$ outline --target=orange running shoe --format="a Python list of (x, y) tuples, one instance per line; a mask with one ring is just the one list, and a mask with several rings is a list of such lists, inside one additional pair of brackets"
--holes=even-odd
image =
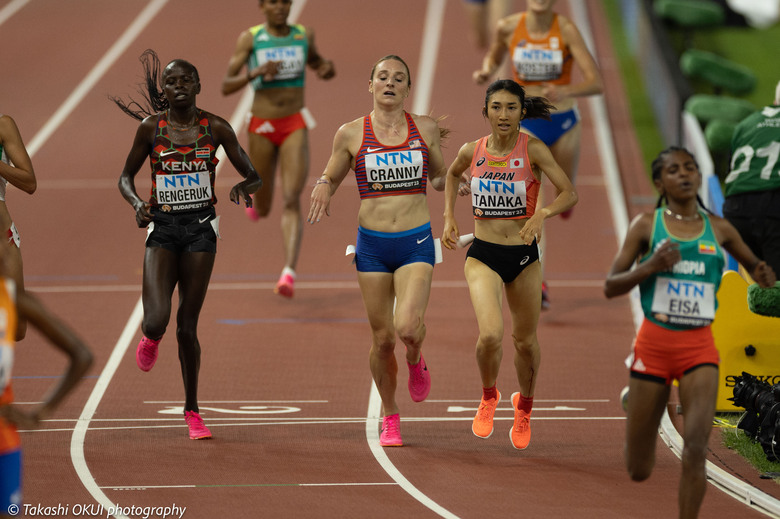
[(523, 450), (529, 445), (531, 436), (530, 421), (530, 415), (532, 414), (516, 409), (520, 398), (520, 392), (514, 392), (511, 398), (514, 411), (514, 423), (512, 428), (510, 431), (510, 438), (514, 447), (519, 450)]
[(473, 433), (478, 437), (483, 438), (488, 438), (492, 435), (493, 429), (493, 421), (495, 412), (501, 398), (500, 392), (497, 392), (497, 398), (488, 400), (485, 400), (483, 395), (480, 403), (479, 408), (473, 421), (472, 428)]

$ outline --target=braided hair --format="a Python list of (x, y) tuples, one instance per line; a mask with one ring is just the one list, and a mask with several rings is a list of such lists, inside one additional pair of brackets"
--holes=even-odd
[[(683, 152), (690, 156), (694, 163), (697, 170), (699, 170), (699, 166), (694, 155), (686, 148), (673, 145), (661, 151), (651, 163), (652, 181), (660, 181), (661, 175), (666, 157), (668, 155), (675, 152)], [(665, 194), (661, 194), (656, 204), (656, 208), (659, 208), (663, 205), (668, 203), (668, 201)], [(696, 198), (698, 205), (708, 213), (713, 214), (711, 210), (705, 206), (699, 194), (697, 193)]]

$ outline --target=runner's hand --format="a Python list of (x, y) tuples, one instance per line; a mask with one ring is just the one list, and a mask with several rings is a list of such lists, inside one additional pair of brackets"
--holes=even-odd
[(232, 202), (239, 204), (242, 198), (247, 208), (252, 208), (253, 202), (248, 189), (246, 181), (242, 181), (237, 184), (231, 189), (229, 197)]
[(329, 207), (331, 195), (331, 184), (328, 182), (319, 182), (314, 187), (311, 194), (311, 203), (307, 221), (311, 224), (313, 224), (320, 221), (323, 215), (330, 216), (330, 212)]
[(150, 210), (151, 205), (147, 202), (142, 202), (136, 206), (136, 221), (139, 228), (143, 228), (147, 227), (152, 220), (152, 216)]

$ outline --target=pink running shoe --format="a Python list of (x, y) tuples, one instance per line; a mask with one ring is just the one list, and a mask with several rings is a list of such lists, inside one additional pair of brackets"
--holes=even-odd
[(403, 446), (403, 443), (400, 432), (400, 417), (398, 413), (393, 415), (383, 417), (383, 422), (380, 437), (380, 445), (384, 447), (398, 447)]
[(547, 310), (550, 308), (551, 304), (549, 293), (549, 288), (546, 282), (542, 282), (542, 293), (541, 310)]
[(280, 277), (278, 281), (274, 290), (274, 293), (278, 294), (285, 297), (292, 298), (294, 294), (294, 278), (289, 274), (284, 273)]
[(407, 364), (409, 371), (408, 387), (412, 400), (416, 402), (421, 402), (425, 400), (429, 393), (431, 388), (431, 378), (425, 362), (421, 354), (420, 361), (415, 365), (411, 365), (407, 359)]
[(160, 339), (156, 340), (151, 340), (144, 336), (143, 336), (137, 347), (136, 358), (138, 367), (143, 371), (146, 372), (150, 371), (156, 362), (158, 355), (158, 346), (160, 342)]
[(260, 218), (260, 217), (256, 210), (253, 205), (253, 207), (246, 207), (245, 210), (247, 216), (250, 221), (257, 222)]
[(210, 439), (212, 438), (211, 432), (205, 425), (199, 413), (192, 411), (185, 411), (185, 422), (187, 423), (189, 431), (189, 438), (193, 440)]

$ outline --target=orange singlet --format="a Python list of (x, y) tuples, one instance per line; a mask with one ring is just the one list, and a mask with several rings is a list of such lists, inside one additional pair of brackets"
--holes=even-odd
[[(17, 315), (15, 301), (15, 285), (12, 280), (0, 277), (0, 324), (0, 347), (3, 351), (0, 355), (0, 362), (2, 362), (3, 385), (0, 389), (0, 405), (7, 405), (13, 402), (14, 397), (11, 382), (11, 374), (13, 353), (15, 340), (15, 332), (17, 324)], [(0, 455), (18, 449), (20, 445), (20, 439), (15, 426), (11, 424), (4, 419), (0, 417)]]
[(527, 13), (522, 13), (517, 26), (510, 41), (509, 49), (512, 54), (514, 80), (522, 85), (548, 83), (561, 85), (570, 83), (573, 57), (568, 46), (564, 44), (560, 29), (558, 15), (554, 14), (551, 27), (547, 34), (542, 39), (533, 39), (528, 32), (526, 24)]

